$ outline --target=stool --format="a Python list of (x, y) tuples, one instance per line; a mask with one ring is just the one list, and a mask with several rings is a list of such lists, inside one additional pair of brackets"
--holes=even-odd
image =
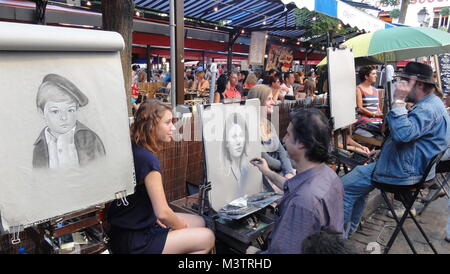
[[(435, 254), (437, 254), (437, 252), (422, 228), (416, 219), (411, 213), (410, 211), (413, 206), (416, 199), (419, 194), (421, 189), (423, 189), (428, 175), (433, 166), (438, 163), (443, 154), (443, 151), (432, 158), (425, 171), (421, 179), (417, 184), (411, 185), (395, 185), (382, 182), (378, 182), (372, 181), (373, 186), (381, 191), (382, 196), (393, 216), (397, 224), (395, 230), (390, 239), (384, 251), (384, 255), (388, 253), (400, 231), (401, 231), (414, 254), (418, 254), (409, 237), (403, 227), (403, 225), (408, 215), (412, 218), (415, 224)], [(386, 193), (392, 193), (398, 197), (405, 208), (405, 211), (399, 220), (391, 203)]]

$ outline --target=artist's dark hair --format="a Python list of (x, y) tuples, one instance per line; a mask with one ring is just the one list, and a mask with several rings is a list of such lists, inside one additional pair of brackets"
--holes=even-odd
[(132, 66), (132, 70), (135, 71), (140, 68), (140, 66), (136, 64)]
[(306, 108), (291, 113), (290, 116), (293, 129), (294, 140), (304, 145), (306, 149), (306, 157), (309, 161), (321, 163), (326, 161), (328, 158), (331, 134), (328, 120), (324, 114), (320, 110), (313, 108)]
[(365, 81), (366, 79), (365, 77), (370, 75), (370, 73), (374, 70), (376, 70), (376, 67), (371, 65), (372, 66), (365, 66), (360, 68), (358, 73), (358, 77), (361, 83)]
[(341, 234), (325, 231), (320, 231), (305, 238), (302, 244), (302, 253), (305, 254), (356, 254), (358, 253), (354, 247), (349, 244), (348, 240), (344, 240)]

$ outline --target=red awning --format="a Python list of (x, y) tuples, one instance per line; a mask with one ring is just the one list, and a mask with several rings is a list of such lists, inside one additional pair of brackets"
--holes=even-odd
[[(188, 60), (194, 60), (201, 61), (203, 57), (202, 56), (202, 52), (192, 51), (185, 51), (185, 59)], [(170, 58), (170, 50), (168, 49), (152, 49), (151, 52), (151, 56), (155, 57), (157, 56), (166, 58)], [(146, 55), (147, 50), (148, 49), (144, 48), (133, 47), (132, 53), (138, 56), (135, 56), (140, 59), (145, 59), (147, 55)], [(207, 58), (222, 59), (227, 59), (227, 54), (210, 53), (206, 52), (205, 53), (205, 59)], [(247, 60), (248, 58), (249, 57), (243, 56), (239, 56), (233, 55), (233, 61), (240, 60)]]
[[(170, 41), (169, 36), (137, 32), (133, 32), (133, 44), (147, 45), (154, 46), (170, 46)], [(186, 48), (203, 50), (222, 51), (227, 51), (227, 43), (223, 42), (218, 42), (202, 40), (187, 38), (185, 38), (184, 43), (184, 47)], [(233, 52), (245, 53), (249, 53), (249, 46), (241, 44), (235, 44), (233, 47)]]

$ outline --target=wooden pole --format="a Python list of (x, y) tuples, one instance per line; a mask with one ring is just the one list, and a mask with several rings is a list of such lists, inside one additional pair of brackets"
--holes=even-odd
[(443, 92), (444, 92), (442, 88), (442, 85), (439, 64), (438, 56), (436, 55), (434, 55), (435, 70), (437, 74), (438, 84), (439, 89)]
[[(176, 80), (176, 105), (184, 104), (184, 1), (180, 1), (176, 0), (175, 3), (175, 22), (176, 26), (175, 27), (175, 31), (176, 37), (175, 41), (176, 59), (175, 57), (176, 66), (170, 69), (175, 69), (176, 75), (175, 74)], [(173, 47), (173, 45), (170, 46)]]
[(121, 34), (125, 43), (125, 47), (120, 53), (127, 101), (128, 111), (128, 115), (132, 116), (131, 95), (131, 82), (132, 82), (130, 70), (131, 70), (132, 42), (133, 22), (134, 4), (133, 0), (110, 0), (106, 1), (102, 1), (102, 22), (104, 30), (115, 31)]

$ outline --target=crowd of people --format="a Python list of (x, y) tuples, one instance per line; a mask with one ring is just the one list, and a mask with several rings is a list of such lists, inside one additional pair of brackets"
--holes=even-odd
[[(224, 99), (245, 99), (249, 90), (257, 84), (263, 84), (269, 86), (272, 90), (273, 99), (276, 101), (285, 100), (293, 100), (303, 98), (308, 98), (312, 99), (319, 94), (327, 90), (323, 84), (319, 89), (319, 84), (318, 73), (312, 69), (305, 75), (304, 71), (282, 73), (272, 69), (265, 73), (248, 70), (238, 70), (234, 69), (228, 73), (220, 64), (216, 75), (216, 82), (214, 102), (220, 102)], [(202, 95), (206, 95), (210, 92), (212, 75), (209, 64), (205, 69), (201, 66), (197, 67), (187, 67), (184, 72), (185, 92), (197, 92)], [(133, 87), (135, 98), (137, 95), (137, 83), (144, 82), (163, 82), (165, 86), (170, 88), (170, 74), (165, 73), (161, 70), (150, 72), (151, 78), (147, 79), (148, 75), (147, 70), (138, 66), (140, 65), (133, 65), (132, 70)]]
[[(383, 116), (379, 90), (373, 86), (377, 78), (376, 67), (368, 66), (358, 69), (359, 83), (356, 89), (358, 119), (352, 128), (373, 132), (381, 131), (382, 123), (386, 127), (384, 143), (376, 161), (356, 167), (343, 177), (339, 177), (328, 163), (332, 134), (328, 119), (322, 112), (314, 108), (304, 108), (291, 113), (286, 135), (278, 136), (269, 119), (262, 119), (260, 124), (262, 155), (250, 161), (283, 196), (277, 203), (274, 228), (268, 238), (267, 249), (261, 251), (251, 246), (246, 253), (356, 253), (345, 240), (358, 229), (369, 193), (374, 189), (372, 181), (380, 181), (394, 185), (413, 185), (418, 183), (431, 159), (436, 155), (447, 150), (450, 139), (450, 119), (443, 98), (434, 80), (431, 66), (411, 61), (399, 76), (395, 85), (391, 110)], [(110, 234), (112, 251), (119, 253), (209, 253), (214, 246), (214, 234), (199, 216), (174, 213), (170, 208), (164, 194), (159, 161), (156, 155), (162, 143), (171, 141), (173, 129), (171, 107), (153, 99), (142, 103), (135, 115), (135, 123), (130, 127), (137, 181), (136, 193), (130, 196), (128, 207), (113, 206), (109, 211), (108, 217), (112, 228)], [(282, 74), (272, 70), (259, 77), (254, 73), (233, 72), (219, 74), (214, 102), (230, 98), (239, 99), (259, 98), (261, 106), (261, 117), (270, 117), (276, 101), (308, 97), (317, 95), (317, 75), (312, 71), (306, 74), (289, 72)], [(196, 70), (194, 80), (191, 73), (186, 72), (186, 78), (192, 80), (193, 89), (205, 92), (210, 86), (204, 70)], [(353, 140), (348, 133), (346, 143), (356, 151), (370, 156), (375, 152)], [(446, 241), (450, 241), (450, 219), (447, 230)]]

